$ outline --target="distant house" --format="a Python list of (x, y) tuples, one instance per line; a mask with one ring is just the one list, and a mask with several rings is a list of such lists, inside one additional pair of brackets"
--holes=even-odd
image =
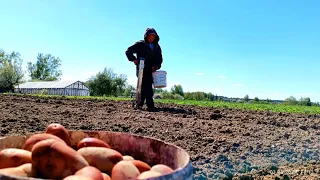
[(18, 93), (31, 94), (42, 94), (42, 93), (50, 95), (56, 95), (77, 96), (89, 96), (90, 93), (89, 88), (79, 81), (46, 81), (44, 82), (26, 82), (15, 86), (14, 92)]

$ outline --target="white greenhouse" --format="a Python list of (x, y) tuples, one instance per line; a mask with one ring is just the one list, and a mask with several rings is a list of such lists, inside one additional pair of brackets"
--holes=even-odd
[(89, 96), (89, 88), (79, 81), (49, 81), (45, 82), (27, 82), (17, 85), (14, 90), (16, 93), (31, 94), (41, 94), (56, 95), (77, 96)]

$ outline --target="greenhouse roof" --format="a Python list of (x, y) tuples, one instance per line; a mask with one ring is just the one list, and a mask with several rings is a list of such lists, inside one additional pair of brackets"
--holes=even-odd
[(49, 81), (47, 81), (45, 82), (26, 82), (16, 86), (15, 88), (41, 88), (39, 89), (44, 88), (64, 88), (76, 82), (78, 81)]

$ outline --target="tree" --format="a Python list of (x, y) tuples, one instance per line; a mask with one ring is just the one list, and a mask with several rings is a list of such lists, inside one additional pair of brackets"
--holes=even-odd
[(243, 99), (243, 101), (248, 102), (249, 100), (249, 96), (247, 95), (245, 95)]
[(318, 102), (312, 102), (312, 104), (311, 102), (312, 106), (320, 106), (320, 103)]
[(208, 100), (208, 98), (209, 96), (205, 94), (207, 93), (201, 92), (186, 92), (184, 95), (184, 99), (189, 100), (196, 100), (201, 101)]
[(128, 85), (125, 90), (124, 92), (124, 96), (128, 97), (131, 96), (132, 91), (136, 89), (131, 85)]
[(174, 95), (171, 93), (165, 90), (161, 93), (163, 99), (174, 99)]
[(181, 85), (174, 85), (171, 89), (171, 93), (174, 94), (178, 94), (182, 96), (184, 96), (184, 94), (183, 89)]
[(5, 53), (1, 48), (0, 51), (0, 68), (4, 67), (3, 66), (3, 62), (4, 64), (6, 54)]
[(127, 77), (124, 75), (120, 75), (119, 77), (115, 76), (113, 80), (112, 78), (112, 92), (111, 94), (115, 96), (119, 96), (121, 95), (125, 92)]
[(214, 101), (215, 99), (215, 95), (211, 94), (213, 93), (208, 93), (207, 95), (207, 99), (211, 101)]
[(112, 69), (105, 68), (102, 72), (98, 72), (96, 75), (91, 77), (87, 83), (90, 89), (90, 95), (93, 96), (118, 96), (124, 94), (127, 79), (125, 75), (119, 75), (121, 76), (117, 76), (116, 72), (115, 74)]
[(27, 66), (29, 74), (32, 80), (50, 81), (54, 81), (59, 79), (62, 74), (61, 69), (60, 71), (61, 61), (57, 56), (57, 58), (50, 54), (47, 54), (45, 55), (41, 53), (39, 53), (37, 57), (37, 61), (34, 65), (32, 62), (28, 62), (28, 66)]
[(202, 92), (198, 92), (200, 91), (194, 93), (194, 99), (200, 101), (204, 101), (205, 99), (205, 95), (204, 94), (206, 93)]
[(298, 103), (298, 102), (295, 97), (291, 96), (287, 98), (286, 98), (284, 102), (284, 104), (293, 105), (297, 105)]
[(184, 98), (187, 100), (195, 100), (193, 94), (194, 93), (188, 92), (187, 92), (184, 94)]
[(0, 89), (2, 89), (6, 91), (11, 90), (13, 90), (15, 85), (21, 83), (24, 76), (24, 74), (22, 70), (22, 60), (20, 54), (17, 52), (12, 52), (11, 54), (7, 54), (4, 50), (0, 50)]
[(108, 77), (105, 73), (101, 72), (100, 72), (95, 76), (91, 77), (88, 82), (88, 86), (90, 90), (90, 95), (92, 96), (96, 96), (111, 95), (111, 81), (110, 77)]
[(311, 101), (312, 100), (308, 97), (305, 98), (301, 97), (298, 104), (300, 105), (307, 106), (311, 106), (312, 105)]
[(183, 100), (185, 98), (179, 94), (174, 94), (173, 97), (173, 99), (179, 100)]
[(164, 93), (164, 90), (160, 88), (154, 88), (154, 93), (159, 93), (160, 95), (163, 91)]
[(254, 100), (254, 102), (259, 102), (260, 101), (258, 97), (255, 97)]

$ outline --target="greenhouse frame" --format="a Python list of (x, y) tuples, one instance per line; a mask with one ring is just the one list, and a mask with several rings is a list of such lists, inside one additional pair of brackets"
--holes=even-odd
[(90, 92), (89, 88), (79, 81), (48, 81), (44, 82), (27, 82), (20, 84), (15, 87), (14, 92), (18, 93), (29, 94), (42, 94), (55, 95), (76, 96), (89, 96)]

